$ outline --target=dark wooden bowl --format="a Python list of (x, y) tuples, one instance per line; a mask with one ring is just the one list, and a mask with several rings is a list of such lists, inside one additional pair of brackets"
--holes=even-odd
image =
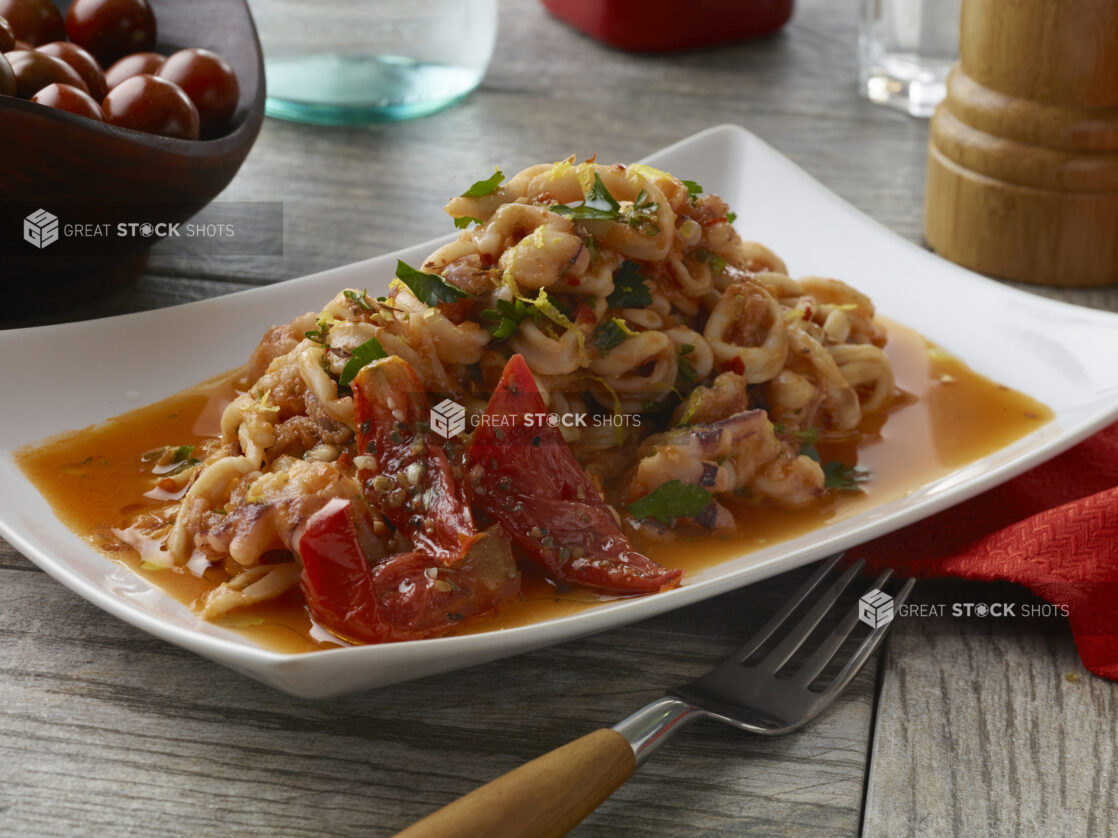
[[(224, 56), (237, 74), (241, 96), (228, 134), (212, 140), (192, 141), (166, 138), (111, 126), (19, 99), (0, 96), (0, 288), (7, 304), (30, 300), (39, 306), (53, 306), (88, 299), (134, 277), (146, 264), (146, 253), (160, 236), (78, 238), (65, 235), (42, 249), (24, 240), (24, 217), (42, 208), (59, 218), (60, 231), (73, 224), (108, 224), (113, 231), (121, 221), (180, 222), (190, 218), (226, 186), (245, 159), (259, 131), (264, 115), (265, 87), (262, 53), (246, 0), (150, 0), (157, 18), (158, 52), (168, 54), (185, 47), (204, 47)], [(55, 0), (64, 14), (70, 0)]]

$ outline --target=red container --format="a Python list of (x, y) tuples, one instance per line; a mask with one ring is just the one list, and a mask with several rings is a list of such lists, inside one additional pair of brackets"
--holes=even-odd
[(763, 35), (777, 30), (789, 20), (793, 12), (794, 0), (540, 0), (552, 14), (592, 37), (616, 48), (638, 51), (667, 51), (688, 49)]

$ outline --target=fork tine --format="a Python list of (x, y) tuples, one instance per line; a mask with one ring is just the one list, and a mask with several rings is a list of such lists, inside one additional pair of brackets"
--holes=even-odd
[[(858, 622), (859, 604), (855, 604), (831, 634), (827, 637), (793, 676), (793, 681), (799, 686), (806, 689), (813, 682), (832, 660)], [(880, 590), (892, 576), (892, 570), (887, 569), (875, 580), (872, 587)]]
[(751, 637), (745, 643), (732, 657), (741, 663), (754, 654), (810, 595), (824, 578), (842, 558), (843, 554), (839, 553), (824, 562), (819, 568), (775, 615)]
[[(835, 695), (845, 688), (857, 674), (865, 662), (875, 650), (887, 633), (891, 625), (891, 621), (874, 629), (865, 639), (857, 651), (838, 674), (833, 681), (829, 683), (820, 695), (822, 707), (826, 707)], [(898, 609), (907, 599), (915, 584), (915, 579), (909, 579), (898, 594), (894, 598), (894, 610)]]
[[(834, 660), (857, 618), (857, 609), (845, 614), (839, 627), (822, 642), (823, 652), (816, 648), (807, 654), (807, 663), (790, 677), (779, 677), (779, 669), (811, 633), (864, 563), (859, 561), (837, 579), (777, 647), (755, 666), (743, 666), (743, 660), (756, 651), (820, 583), (842, 555), (826, 562), (780, 612), (740, 650), (697, 679), (668, 691), (671, 700), (692, 711), (701, 712), (749, 732), (770, 735), (790, 732), (816, 717), (825, 710), (854, 678), (877, 648), (891, 625), (891, 621), (873, 629), (841, 667), (838, 675), (817, 692), (810, 689), (811, 683)], [(915, 584), (914, 580), (907, 580), (893, 599), (895, 609), (905, 604)], [(874, 583), (879, 587), (892, 577), (886, 572)]]
[(796, 624), (789, 633), (757, 666), (759, 670), (774, 673), (781, 669), (812, 633), (822, 619), (831, 609), (852, 580), (859, 572), (864, 564), (864, 560), (859, 560), (851, 565), (830, 587), (827, 591)]

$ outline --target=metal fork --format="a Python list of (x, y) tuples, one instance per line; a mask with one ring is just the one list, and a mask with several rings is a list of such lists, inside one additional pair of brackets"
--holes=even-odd
[[(840, 663), (835, 658), (859, 620), (861, 601), (847, 612), (832, 631), (792, 673), (783, 671), (860, 571), (864, 562), (855, 562), (836, 578), (776, 646), (757, 661), (751, 661), (832, 573), (842, 554), (829, 558), (795, 594), (746, 644), (698, 680), (671, 690), (611, 728), (603, 728), (540, 757), (479, 788), (399, 833), (397, 838), (549, 838), (566, 834), (630, 777), (674, 733), (698, 718), (713, 718), (752, 733), (770, 735), (789, 733), (822, 713), (855, 677), (889, 630), (890, 620), (874, 627), (833, 678), (817, 688), (822, 673)], [(894, 609), (906, 602), (914, 583), (910, 578), (893, 598)], [(873, 583), (872, 591), (880, 591), (892, 575), (886, 570)]]

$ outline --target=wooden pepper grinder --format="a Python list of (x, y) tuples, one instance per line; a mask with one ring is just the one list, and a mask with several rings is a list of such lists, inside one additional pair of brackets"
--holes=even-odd
[(948, 80), (946, 98), (932, 118), (925, 203), (925, 237), (939, 254), (976, 271), (1011, 280), (1058, 285), (1100, 285), (1118, 282), (1118, 0), (963, 0), (959, 61)]

